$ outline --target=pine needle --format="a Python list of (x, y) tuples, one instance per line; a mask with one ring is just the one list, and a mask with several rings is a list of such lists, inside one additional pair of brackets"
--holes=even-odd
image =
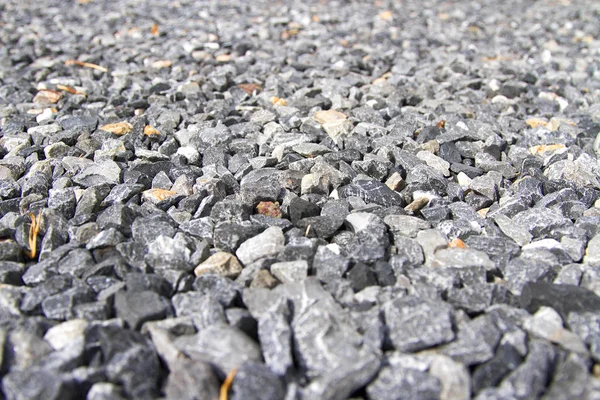
[(40, 211), (37, 217), (32, 213), (29, 214), (31, 221), (28, 238), (30, 250), (26, 253), (30, 259), (35, 259), (37, 252), (37, 237), (39, 233), (41, 222), (41, 218), (42, 216)]
[(108, 69), (104, 67), (100, 66), (96, 64), (84, 62), (76, 60), (67, 60), (66, 62), (65, 60), (65, 65), (76, 65), (84, 67), (89, 68), (95, 69), (104, 72), (108, 72)]
[(227, 400), (228, 398), (228, 393), (233, 382), (233, 380), (237, 371), (237, 367), (231, 370), (227, 376), (220, 389), (220, 393), (219, 400)]

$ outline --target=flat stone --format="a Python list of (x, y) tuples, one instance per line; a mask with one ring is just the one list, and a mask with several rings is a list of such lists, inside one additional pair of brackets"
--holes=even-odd
[(585, 263), (593, 267), (600, 267), (600, 234), (597, 234), (589, 240), (585, 253), (584, 262)]
[(175, 346), (180, 350), (186, 354), (193, 360), (199, 360), (204, 362), (208, 362), (215, 366), (219, 374), (225, 376), (233, 369), (239, 366), (245, 361), (255, 361), (260, 362), (262, 358), (258, 344), (238, 329), (220, 324), (216, 324), (206, 328), (195, 335), (187, 335), (181, 336), (174, 341)]
[(411, 238), (415, 238), (419, 232), (419, 231), (431, 228), (431, 224), (423, 219), (406, 215), (391, 214), (386, 216), (383, 221), (388, 227), (392, 233), (402, 235)]
[(214, 254), (207, 259), (195, 268), (194, 272), (197, 277), (204, 274), (218, 274), (233, 279), (238, 276), (242, 269), (241, 265), (235, 256), (229, 253), (223, 252), (219, 252)]
[(595, 312), (600, 311), (600, 298), (593, 292), (587, 289), (571, 285), (556, 285), (548, 283), (528, 283), (524, 288), (520, 298), (521, 307), (526, 309), (530, 312), (535, 312), (542, 306), (550, 307), (557, 311), (563, 319), (567, 319), (571, 312), (583, 313), (584, 312)]
[(420, 159), (424, 161), (428, 165), (441, 173), (447, 177), (451, 175), (449, 169), (450, 167), (450, 163), (428, 151), (420, 151), (415, 155)]
[(380, 371), (375, 380), (368, 385), (366, 391), (370, 399), (386, 400), (405, 399), (433, 399), (440, 398), (442, 388), (439, 380), (429, 374), (415, 369), (405, 368), (398, 368), (384, 367)]
[(247, 400), (276, 399), (283, 399), (286, 393), (284, 384), (268, 367), (261, 363), (246, 361), (237, 369), (232, 387), (233, 394), (231, 397), (232, 400)]
[(563, 328), (563, 322), (561, 317), (555, 310), (549, 307), (542, 306), (535, 314), (524, 322), (523, 327), (526, 331), (533, 335), (558, 344), (567, 350), (574, 352), (585, 354), (587, 350), (583, 342), (574, 333)]
[(148, 321), (163, 319), (172, 313), (170, 302), (153, 291), (142, 291), (138, 292), (120, 291), (115, 296), (115, 302), (116, 316), (126, 321), (131, 328), (136, 330), (140, 329), (142, 324)]
[(456, 248), (449, 247), (436, 251), (433, 257), (432, 266), (436, 267), (449, 268), (449, 267), (460, 268), (476, 267), (480, 266), (488, 270), (493, 270), (496, 265), (492, 262), (487, 254), (481, 251), (477, 250), (454, 247)]
[(190, 262), (191, 252), (183, 240), (177, 237), (175, 239), (161, 234), (155, 240), (148, 244), (148, 253), (145, 258), (146, 262), (154, 268), (163, 270), (168, 269), (182, 270), (187, 272), (192, 271), (194, 267)]
[(396, 206), (403, 207), (405, 204), (403, 197), (398, 193), (392, 190), (382, 182), (371, 180), (358, 180), (350, 184), (339, 188), (338, 190), (340, 198), (346, 198), (351, 196), (355, 196), (360, 198), (367, 203), (375, 203), (387, 207)]
[(103, 184), (107, 184), (114, 185), (119, 183), (121, 171), (118, 165), (113, 161), (107, 160), (92, 164), (86, 167), (78, 174), (73, 179), (74, 182), (86, 188)]
[(412, 352), (421, 350), (448, 342), (454, 339), (455, 335), (452, 326), (450, 308), (441, 304), (431, 303), (420, 298), (411, 296), (394, 300), (386, 303), (383, 307), (385, 320), (388, 330), (389, 340), (396, 350)]
[(89, 324), (88, 321), (81, 319), (73, 319), (57, 325), (49, 329), (44, 336), (44, 340), (50, 344), (54, 350), (59, 350), (75, 342), (84, 340), (84, 333)]
[(253, 263), (257, 262), (276, 255), (283, 250), (285, 242), (285, 238), (280, 227), (270, 227), (260, 234), (248, 240), (241, 244), (236, 253), (237, 257), (242, 264), (246, 266)]
[(307, 261), (303, 260), (294, 261), (280, 262), (272, 264), (270, 268), (271, 273), (279, 280), (283, 283), (289, 283), (298, 282), (303, 280), (307, 277), (308, 273), (308, 265)]

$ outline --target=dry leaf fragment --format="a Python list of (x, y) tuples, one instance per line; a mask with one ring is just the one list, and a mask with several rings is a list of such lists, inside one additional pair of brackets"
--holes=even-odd
[(159, 36), (159, 27), (157, 23), (154, 23), (152, 26), (150, 31), (152, 35), (157, 36)]
[(436, 125), (436, 127), (440, 129), (444, 129), (445, 127), (446, 121), (442, 119), (442, 120), (439, 121)]
[(75, 65), (93, 69), (98, 70), (104, 72), (108, 72), (108, 69), (104, 67), (100, 66), (96, 64), (84, 62), (76, 60), (67, 60), (66, 62), (65, 60), (65, 65)]
[(448, 243), (448, 247), (457, 248), (463, 248), (463, 249), (467, 247), (465, 243), (460, 239), (458, 238), (456, 238), (454, 239)]
[(150, 125), (145, 125), (143, 133), (147, 136), (160, 135), (160, 132)]
[(153, 61), (152, 66), (153, 68), (158, 69), (168, 68), (172, 66), (172, 61), (170, 60), (159, 60), (154, 62)]
[(220, 391), (219, 400), (227, 400), (228, 398), (228, 393), (231, 386), (234, 378), (237, 371), (237, 367), (231, 370), (227, 376), (220, 389)]
[(485, 218), (489, 210), (489, 206), (488, 208), (483, 208), (477, 211), (478, 214), (483, 218)]
[(42, 89), (37, 93), (33, 100), (33, 102), (45, 103), (56, 103), (63, 97), (62, 93), (54, 90), (46, 89)]
[(388, 10), (381, 12), (379, 15), (380, 18), (386, 21), (388, 21), (392, 20), (393, 16), (392, 12)]
[(565, 148), (565, 144), (552, 144), (550, 145), (538, 145), (530, 147), (529, 150), (532, 155), (535, 155), (541, 153), (553, 151), (560, 149)]
[(41, 223), (41, 218), (42, 216), (40, 211), (37, 217), (32, 213), (29, 214), (31, 221), (28, 238), (29, 246), (30, 250), (25, 253), (30, 259), (34, 259), (37, 254), (37, 236), (38, 236)]
[(346, 115), (340, 112), (333, 110), (328, 110), (324, 111), (319, 111), (315, 113), (313, 118), (318, 122), (321, 124), (347, 119)]
[(525, 121), (526, 125), (527, 125), (532, 128), (536, 128), (542, 126), (542, 127), (546, 126), (548, 122), (542, 119), (538, 118), (531, 118)]
[(231, 60), (231, 55), (229, 54), (220, 54), (215, 57), (215, 60), (219, 62), (227, 62)]
[(319, 21), (320, 23), (320, 18), (319, 16), (315, 14), (315, 16), (314, 14), (311, 18), (312, 22), (318, 23)]
[(262, 87), (260, 85), (252, 83), (245, 83), (243, 84), (239, 84), (238, 87), (243, 90), (250, 95), (251, 95), (255, 92), (253, 91), (261, 91), (262, 89)]
[(100, 127), (100, 129), (118, 135), (122, 135), (126, 134), (132, 130), (133, 128), (132, 124), (128, 122), (124, 121), (116, 123), (108, 124), (107, 124)]
[(263, 215), (277, 218), (281, 218), (282, 214), (279, 203), (278, 202), (262, 201), (256, 206), (256, 210), (259, 214)]
[(144, 191), (142, 195), (143, 199), (146, 199), (152, 201), (160, 202), (177, 195), (177, 192), (169, 190), (156, 188)]
[(270, 98), (270, 100), (274, 105), (287, 106), (287, 101), (284, 99), (274, 96)]
[(53, 108), (48, 108), (38, 109), (34, 108), (27, 110), (27, 114), (32, 115), (37, 115), (41, 114), (47, 110), (50, 110), (51, 113), (57, 113), (58, 111), (57, 109), (52, 107)]

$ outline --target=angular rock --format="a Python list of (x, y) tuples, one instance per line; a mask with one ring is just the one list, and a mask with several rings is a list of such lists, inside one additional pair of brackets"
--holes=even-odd
[(383, 312), (387, 327), (390, 344), (397, 350), (408, 352), (412, 352), (421, 350), (448, 342), (456, 338), (452, 327), (451, 312), (449, 307), (442, 304), (438, 304), (426, 301), (417, 297), (411, 296), (410, 297), (400, 298), (387, 302), (383, 307)]

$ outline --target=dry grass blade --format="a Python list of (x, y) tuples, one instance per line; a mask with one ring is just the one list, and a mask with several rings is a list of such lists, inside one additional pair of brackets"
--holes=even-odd
[(29, 231), (28, 241), (30, 250), (27, 252), (27, 256), (32, 259), (35, 259), (37, 252), (37, 239), (41, 223), (41, 210), (37, 217), (31, 212), (29, 215), (31, 219), (31, 223)]
[(82, 95), (87, 96), (87, 94), (79, 91), (69, 86), (57, 84), (56, 87), (59, 91), (60, 90), (67, 92), (71, 94), (78, 95)]
[(65, 60), (65, 65), (75, 65), (93, 69), (98, 70), (104, 72), (108, 72), (108, 69), (104, 67), (100, 66), (96, 64), (84, 62), (76, 60), (67, 60), (66, 62)]
[(220, 389), (220, 391), (219, 400), (227, 400), (228, 398), (228, 393), (233, 382), (233, 380), (237, 371), (237, 368), (235, 368), (230, 371), (222, 385)]

